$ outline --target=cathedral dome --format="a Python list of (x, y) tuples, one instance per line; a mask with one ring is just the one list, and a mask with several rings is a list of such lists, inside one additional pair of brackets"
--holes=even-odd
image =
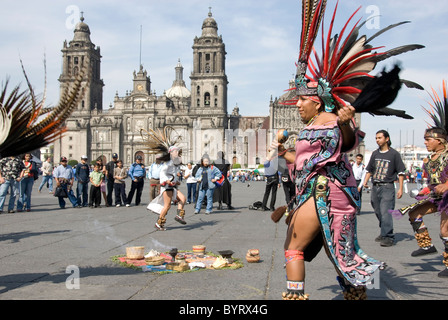
[(178, 63), (175, 69), (176, 71), (176, 78), (173, 83), (172, 87), (166, 91), (165, 95), (169, 98), (190, 98), (191, 94), (190, 90), (187, 89), (185, 85), (185, 81), (183, 79), (183, 67), (179, 59)]
[(89, 26), (85, 23), (84, 22), (84, 17), (82, 16), (81, 15), (80, 22), (75, 26), (73, 42), (74, 41), (91, 42), (90, 37), (90, 30)]
[(202, 26), (202, 37), (218, 37), (218, 32), (217, 34), (218, 26), (214, 18), (212, 16), (211, 9), (210, 7), (210, 11), (208, 14), (208, 18), (205, 19)]
[(166, 91), (166, 96), (169, 98), (187, 98), (191, 97), (191, 93), (186, 87), (178, 86), (174, 86), (172, 87)]

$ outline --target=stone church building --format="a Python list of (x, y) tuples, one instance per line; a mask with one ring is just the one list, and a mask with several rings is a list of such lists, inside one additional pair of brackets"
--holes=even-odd
[(155, 160), (153, 155), (148, 155), (140, 129), (160, 129), (168, 125), (173, 127), (182, 137), (183, 161), (199, 161), (204, 152), (209, 154), (211, 159), (216, 159), (218, 151), (224, 151), (227, 160), (252, 169), (264, 161), (273, 132), (281, 128), (297, 130), (301, 125), (297, 112), (294, 107), (283, 106), (279, 103), (285, 96), (270, 101), (270, 116), (246, 117), (240, 115), (238, 105), (229, 114), (227, 97), (226, 52), (222, 36), (218, 36), (218, 26), (210, 11), (202, 26), (202, 35), (193, 39), (193, 69), (190, 76), (190, 91), (186, 86), (183, 76), (183, 66), (179, 60), (174, 69), (174, 80), (172, 86), (158, 97), (151, 88), (151, 78), (141, 65), (139, 70), (133, 72), (132, 83), (132, 91), (127, 91), (124, 96), (115, 95), (114, 102), (107, 110), (103, 110), (103, 90), (104, 84), (101, 78), (101, 49), (93, 44), (90, 38), (91, 33), (82, 16), (75, 28), (73, 40), (64, 42), (62, 52), (62, 73), (59, 78), (61, 92), (73, 81), (80, 69), (86, 66), (91, 70), (89, 81), (83, 85), (83, 99), (66, 123), (67, 131), (61, 138), (54, 143), (54, 159), (56, 164), (61, 156), (80, 161), (81, 155), (88, 155), (89, 162), (103, 156), (109, 161), (113, 153), (117, 153), (127, 167), (131, 165), (137, 155), (142, 155), (145, 164), (150, 164)]

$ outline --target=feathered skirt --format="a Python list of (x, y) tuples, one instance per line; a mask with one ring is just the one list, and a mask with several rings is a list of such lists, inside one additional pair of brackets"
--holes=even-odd
[(305, 251), (305, 260), (309, 261), (313, 260), (323, 246), (329, 258), (333, 264), (340, 277), (344, 278), (346, 282), (354, 286), (364, 286), (371, 283), (375, 273), (379, 268), (383, 266), (383, 263), (372, 258), (365, 254), (359, 245), (357, 237), (356, 200), (359, 200), (359, 195), (356, 188), (340, 188), (324, 176), (320, 175), (311, 179), (304, 193), (298, 197), (298, 208), (310, 198), (314, 197), (316, 209), (320, 225), (320, 234), (315, 237)]

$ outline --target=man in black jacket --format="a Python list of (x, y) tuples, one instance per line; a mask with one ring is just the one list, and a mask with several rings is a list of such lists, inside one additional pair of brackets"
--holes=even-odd
[(119, 154), (115, 153), (112, 156), (112, 160), (107, 163), (106, 166), (106, 174), (107, 200), (107, 204), (108, 206), (112, 206), (112, 196), (114, 192), (114, 170), (116, 166), (116, 164), (118, 160), (118, 155)]
[(77, 203), (79, 207), (88, 207), (88, 187), (90, 170), (89, 166), (87, 162), (87, 156), (83, 155), (81, 158), (81, 162), (77, 164), (75, 172), (76, 172), (77, 187), (76, 191), (77, 195)]

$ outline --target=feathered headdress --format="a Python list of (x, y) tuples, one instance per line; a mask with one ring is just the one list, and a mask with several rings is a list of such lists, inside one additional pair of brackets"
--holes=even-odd
[(168, 157), (169, 159), (169, 155), (174, 149), (180, 150), (178, 143), (182, 138), (176, 131), (173, 127), (169, 126), (165, 126), (162, 130), (158, 129), (154, 130), (150, 128), (148, 130), (142, 129), (140, 131), (143, 140), (146, 146), (148, 153), (153, 154), (162, 154), (162, 157)]
[(64, 123), (82, 98), (82, 92), (81, 87), (84, 77), (87, 72), (85, 69), (81, 71), (74, 82), (64, 90), (57, 107), (45, 107), (45, 91), (42, 98), (38, 98), (35, 94), (21, 61), (24, 75), (29, 89), (21, 92), (20, 86), (16, 86), (8, 95), (8, 90), (9, 80), (6, 81), (0, 94), (0, 157), (15, 156), (35, 150), (45, 146), (53, 142), (61, 136), (66, 130)]
[(433, 94), (429, 93), (432, 101), (427, 108), (423, 107), (423, 109), (429, 116), (432, 122), (427, 124), (433, 128), (438, 128), (442, 129), (445, 134), (434, 132), (427, 132), (426, 135), (430, 135), (436, 139), (443, 139), (447, 140), (448, 126), (448, 105), (447, 88), (447, 84), (445, 80), (443, 80), (442, 85), (442, 93), (441, 97), (432, 87), (432, 93)]
[[(382, 47), (373, 47), (370, 43), (373, 39), (385, 32), (408, 21), (397, 23), (381, 30), (369, 38), (364, 35), (359, 37), (359, 31), (366, 22), (360, 23), (359, 19), (346, 36), (348, 25), (360, 8), (353, 13), (345, 24), (340, 33), (332, 36), (333, 29), (338, 3), (335, 8), (327, 35), (326, 36), (323, 24), (324, 16), (327, 0), (302, 0), (302, 29), (300, 43), (300, 50), (295, 81), (295, 90), (297, 96), (317, 96), (324, 103), (326, 112), (332, 112), (338, 104), (345, 105), (345, 100), (353, 105), (357, 112), (366, 112), (379, 115), (393, 115), (410, 118), (404, 111), (397, 111), (386, 107), (395, 100), (402, 83), (410, 87), (424, 89), (417, 84), (409, 81), (399, 79), (398, 74), (401, 69), (397, 66), (390, 72), (383, 71), (379, 76), (375, 77), (369, 74), (375, 67), (377, 63), (391, 57), (413, 50), (422, 48), (425, 46), (414, 44), (401, 46), (385, 52), (375, 52)], [(314, 43), (321, 23), (322, 23), (322, 51), (320, 56), (314, 47)], [(284, 104), (295, 104), (298, 100), (289, 100)], [(365, 87), (368, 91), (362, 92)], [(357, 102), (357, 98), (363, 98)]]

